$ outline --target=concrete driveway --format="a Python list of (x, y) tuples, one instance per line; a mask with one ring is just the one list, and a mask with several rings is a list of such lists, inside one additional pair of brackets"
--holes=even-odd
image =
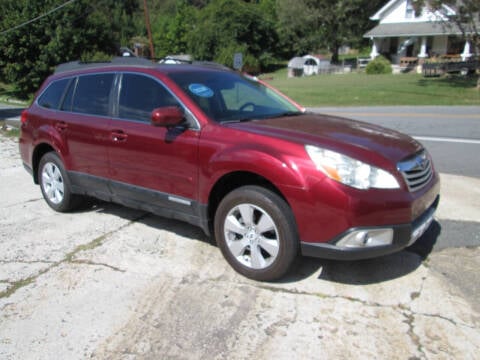
[[(219, 251), (200, 230), (191, 226), (111, 204), (98, 202), (75, 213), (59, 214), (50, 210), (21, 164), (16, 143), (0, 135), (0, 359), (313, 359), (478, 359), (480, 352), (480, 292), (477, 274), (480, 264), (479, 247), (446, 249), (428, 254), (413, 249), (378, 259), (356, 262), (338, 262), (304, 258), (298, 263), (290, 276), (278, 283), (257, 283), (238, 276), (224, 261)], [(480, 180), (449, 175), (444, 178), (443, 201), (435, 224), (424, 241), (434, 241), (441, 231), (441, 219), (468, 214), (470, 221), (480, 222), (478, 211)], [(457, 186), (463, 182), (476, 192)], [(450, 211), (453, 205), (458, 211)]]

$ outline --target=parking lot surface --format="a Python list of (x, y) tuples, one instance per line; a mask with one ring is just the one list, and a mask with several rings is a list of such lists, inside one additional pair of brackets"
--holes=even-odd
[(108, 203), (94, 202), (76, 213), (62, 214), (53, 212), (41, 198), (41, 193), (22, 166), (14, 139), (0, 137), (0, 359), (273, 359), (480, 359), (480, 287), (476, 273), (480, 267), (479, 234), (472, 234), (474, 246), (446, 248), (431, 252), (435, 239), (442, 235), (442, 221), (454, 221), (480, 224), (480, 179), (442, 175), (442, 203), (432, 228), (417, 246), (393, 255), (367, 261), (339, 262), (304, 258), (298, 261), (292, 273), (281, 282), (263, 283), (251, 281), (235, 273), (223, 259), (218, 248), (198, 229), (186, 224)]

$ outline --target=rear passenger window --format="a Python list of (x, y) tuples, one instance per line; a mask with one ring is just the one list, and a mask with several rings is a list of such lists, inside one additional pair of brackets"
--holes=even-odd
[(145, 76), (134, 74), (123, 74), (120, 93), (119, 106), (119, 118), (149, 122), (151, 119), (151, 112), (156, 108), (168, 106), (180, 106), (176, 100), (160, 83), (153, 79)]
[(63, 79), (54, 82), (50, 84), (38, 100), (38, 104), (42, 107), (50, 109), (58, 109), (66, 87), (70, 79)]
[(78, 77), (77, 85), (73, 101), (72, 110), (74, 112), (84, 113), (94, 115), (109, 116), (109, 99), (114, 76), (114, 74), (99, 74), (97, 75), (87, 75)]

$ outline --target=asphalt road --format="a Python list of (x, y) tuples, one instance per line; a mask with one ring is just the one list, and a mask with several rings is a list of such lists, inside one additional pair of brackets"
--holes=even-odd
[(10, 118), (15, 118), (20, 117), (21, 112), (23, 109), (23, 107), (16, 105), (9, 105), (0, 103), (0, 120), (4, 120)]
[(441, 173), (460, 175), (480, 178), (480, 158), (478, 154), (480, 150), (480, 106), (457, 107), (451, 106), (425, 106), (423, 107), (371, 107), (325, 108), (314, 108), (310, 110), (368, 122), (394, 129), (413, 136), (423, 143), (433, 156), (436, 167)]

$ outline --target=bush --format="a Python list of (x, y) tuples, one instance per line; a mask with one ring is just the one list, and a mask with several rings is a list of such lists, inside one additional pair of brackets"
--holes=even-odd
[(392, 68), (391, 64), (389, 60), (382, 56), (379, 56), (370, 62), (369, 62), (366, 68), (366, 73), (369, 74), (391, 74), (392, 72)]

